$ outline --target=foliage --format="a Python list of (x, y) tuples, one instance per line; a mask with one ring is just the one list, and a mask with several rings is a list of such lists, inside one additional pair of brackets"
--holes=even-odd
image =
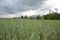
[(40, 15), (39, 16), (38, 14), (37, 19), (40, 19)]
[(58, 13), (53, 13), (45, 15), (44, 14), (44, 19), (55, 20), (59, 20), (60, 18), (60, 14)]
[(23, 18), (23, 16), (20, 17)]
[(25, 19), (29, 17), (25, 16), (22, 18), (26, 18)]
[(40, 15), (28, 16), (30, 17), (26, 16), (16, 17), (13, 18), (20, 18), (23, 19), (21, 18), (26, 19), (38, 19), (42, 20), (43, 17), (45, 20), (60, 20), (60, 14), (56, 12), (52, 12), (54, 13), (50, 13), (45, 15), (40, 16)]

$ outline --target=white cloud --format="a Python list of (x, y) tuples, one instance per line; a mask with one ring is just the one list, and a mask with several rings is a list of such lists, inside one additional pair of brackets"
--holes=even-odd
[(40, 12), (40, 13), (47, 14), (49, 11), (50, 8), (52, 11), (55, 11), (55, 8), (57, 8), (59, 13), (60, 13), (60, 0), (47, 0), (45, 1), (44, 2), (41, 8), (37, 10), (41, 11)]
[(46, 7), (51, 6), (50, 10), (51, 8), (53, 11), (56, 7), (57, 8), (59, 13), (60, 11), (60, 0), (49, 0), (45, 2), (46, 4), (45, 5)]
[(0, 15), (0, 18), (9, 18), (16, 17), (16, 15), (14, 14), (3, 14), (5, 15)]
[(23, 12), (22, 15), (25, 16), (26, 15), (27, 16), (36, 15), (37, 11), (35, 10), (28, 10), (30, 11)]

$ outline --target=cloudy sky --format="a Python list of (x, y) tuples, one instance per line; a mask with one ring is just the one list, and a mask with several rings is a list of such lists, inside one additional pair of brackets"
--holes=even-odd
[[(48, 13), (49, 8), (50, 9), (54, 10), (54, 8), (56, 8), (60, 9), (60, 5), (58, 4), (60, 4), (60, 0), (0, 0), (0, 19), (1, 17), (4, 18), (8, 18), (17, 17), (23, 15), (23, 16), (28, 15), (26, 16), (36, 15), (40, 14), (41, 15)], [(58, 10), (58, 12), (59, 12), (59, 11)]]

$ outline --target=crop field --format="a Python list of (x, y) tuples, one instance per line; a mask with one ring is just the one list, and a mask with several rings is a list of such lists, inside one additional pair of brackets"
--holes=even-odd
[(60, 20), (44, 20), (30, 19), (0, 19), (0, 40), (60, 40)]

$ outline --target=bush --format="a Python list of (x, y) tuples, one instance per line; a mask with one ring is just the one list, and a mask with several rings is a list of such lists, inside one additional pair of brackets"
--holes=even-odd
[(60, 14), (58, 13), (54, 13), (50, 14), (44, 15), (44, 19), (55, 20), (59, 20), (60, 18)]

